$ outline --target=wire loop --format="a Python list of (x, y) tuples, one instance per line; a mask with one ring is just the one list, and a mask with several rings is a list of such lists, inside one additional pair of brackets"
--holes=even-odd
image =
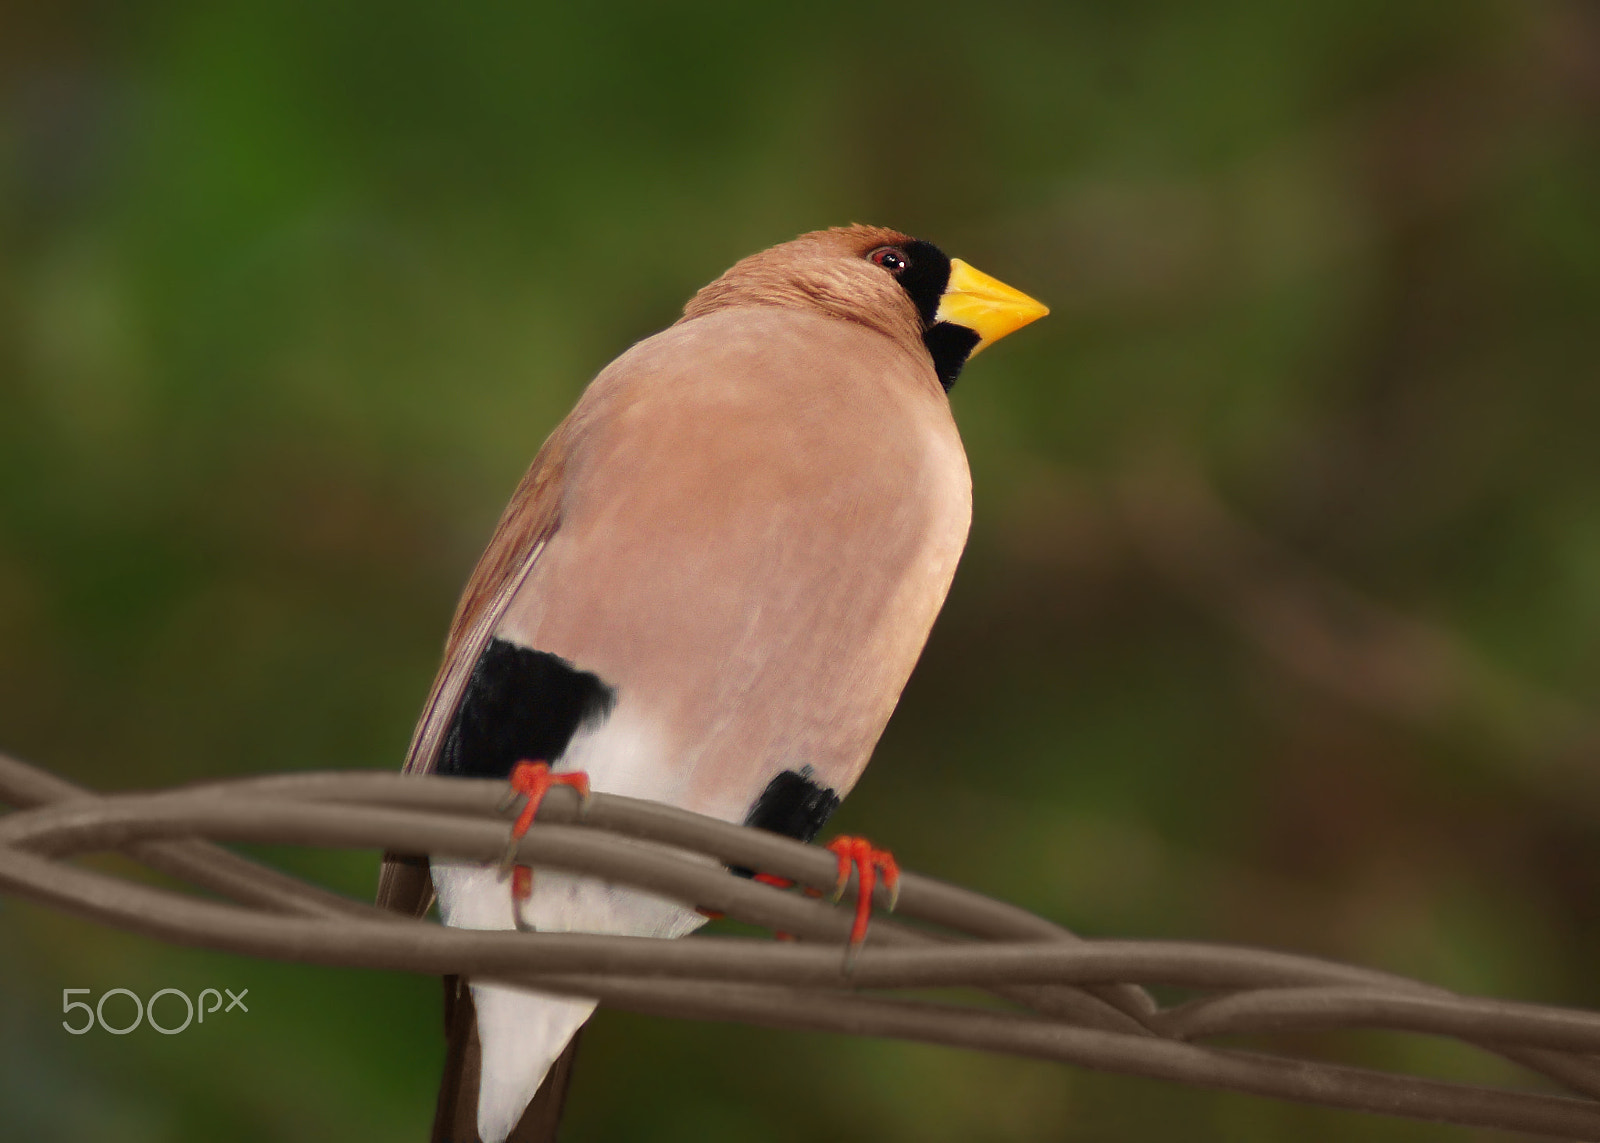
[[(838, 952), (851, 933), (853, 909), (729, 874), (726, 865), (757, 869), (823, 891), (836, 882), (837, 857), (823, 849), (648, 802), (554, 788), (514, 850), (517, 863), (588, 873), (796, 937), (795, 943), (711, 935), (667, 941), (633, 937), (458, 930), (397, 916), (255, 863), (216, 844), (238, 842), (361, 848), (495, 862), (506, 850), (504, 782), (363, 772), (293, 774), (206, 783), (164, 791), (101, 796), (0, 754), (0, 801), (17, 808), (0, 817), (0, 890), (100, 923), (179, 944), (307, 963), (495, 978), (645, 1013), (894, 1038), (1055, 1060), (1084, 1067), (1361, 1111), (1570, 1138), (1600, 1139), (1600, 1013), (1467, 997), (1392, 974), (1283, 952), (1191, 942), (1084, 940), (1041, 917), (970, 891), (908, 872), (901, 874), (895, 918), (879, 917), (847, 972)], [(1557, 1095), (1455, 1083), (1197, 1042), (1217, 1037), (1364, 1027), (1454, 1038), (1510, 1059), (1576, 1093)], [(114, 850), (224, 900), (132, 882), (72, 864), (74, 856)], [(1161, 1009), (1144, 989), (1155, 984), (1215, 994)], [(938, 1003), (895, 994), (929, 987), (962, 991)]]

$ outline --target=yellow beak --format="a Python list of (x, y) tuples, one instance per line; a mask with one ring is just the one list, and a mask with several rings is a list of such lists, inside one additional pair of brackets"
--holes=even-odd
[(980, 339), (969, 356), (973, 356), (989, 345), (1050, 312), (1046, 306), (958, 259), (951, 259), (950, 277), (935, 317), (935, 321), (946, 321), (973, 330)]

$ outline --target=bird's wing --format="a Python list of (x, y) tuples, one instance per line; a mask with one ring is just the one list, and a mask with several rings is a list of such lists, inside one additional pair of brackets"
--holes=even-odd
[[(434, 769), (442, 742), (472, 671), (504, 611), (533, 568), (560, 519), (560, 491), (574, 425), (569, 421), (556, 430), (536, 457), (499, 520), (494, 535), (471, 575), (453, 618), (443, 658), (414, 731), (404, 767), (406, 774), (428, 774)], [(380, 907), (411, 916), (425, 915), (433, 898), (426, 856), (387, 852), (382, 863), (376, 901)]]

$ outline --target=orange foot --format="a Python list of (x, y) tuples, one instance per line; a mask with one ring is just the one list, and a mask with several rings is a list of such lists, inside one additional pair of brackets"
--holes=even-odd
[(873, 893), (877, 876), (880, 871), (890, 895), (888, 908), (893, 911), (898, 898), (899, 872), (897, 863), (888, 851), (874, 848), (866, 839), (847, 835), (836, 838), (825, 847), (838, 858), (838, 874), (833, 896), (834, 902), (840, 900), (849, 881), (852, 867), (858, 875), (858, 890), (855, 917), (850, 936), (849, 953), (853, 954), (865, 938), (871, 913)]
[(530, 866), (513, 864), (518, 841), (527, 833), (548, 790), (554, 786), (561, 785), (574, 788), (585, 801), (591, 795), (588, 775), (583, 772), (552, 774), (548, 763), (541, 761), (523, 761), (516, 764), (509, 777), (513, 802), (519, 795), (527, 800), (512, 827), (510, 841), (501, 867), (512, 870), (512, 895), (515, 900), (525, 900), (531, 895), (533, 870)]

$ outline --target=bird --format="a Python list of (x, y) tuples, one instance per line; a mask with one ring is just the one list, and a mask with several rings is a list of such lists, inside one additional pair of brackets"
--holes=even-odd
[[(535, 456), (467, 583), (449, 629), (443, 661), (413, 735), (406, 773), (578, 783), (812, 841), (861, 774), (922, 652), (970, 532), (972, 478), (947, 395), (972, 355), (1049, 312), (1044, 305), (916, 237), (884, 227), (857, 224), (811, 232), (744, 258), (693, 296), (674, 325), (633, 345), (597, 374)], [(492, 983), (446, 978), (447, 1065), (434, 1128), (436, 1142), (553, 1139), (576, 1036), (596, 1004)], [(385, 854), (378, 903), (421, 916), (435, 894), (444, 923), (466, 928), (682, 937), (706, 920), (692, 908), (594, 878), (550, 870), (512, 886), (496, 866)]]

